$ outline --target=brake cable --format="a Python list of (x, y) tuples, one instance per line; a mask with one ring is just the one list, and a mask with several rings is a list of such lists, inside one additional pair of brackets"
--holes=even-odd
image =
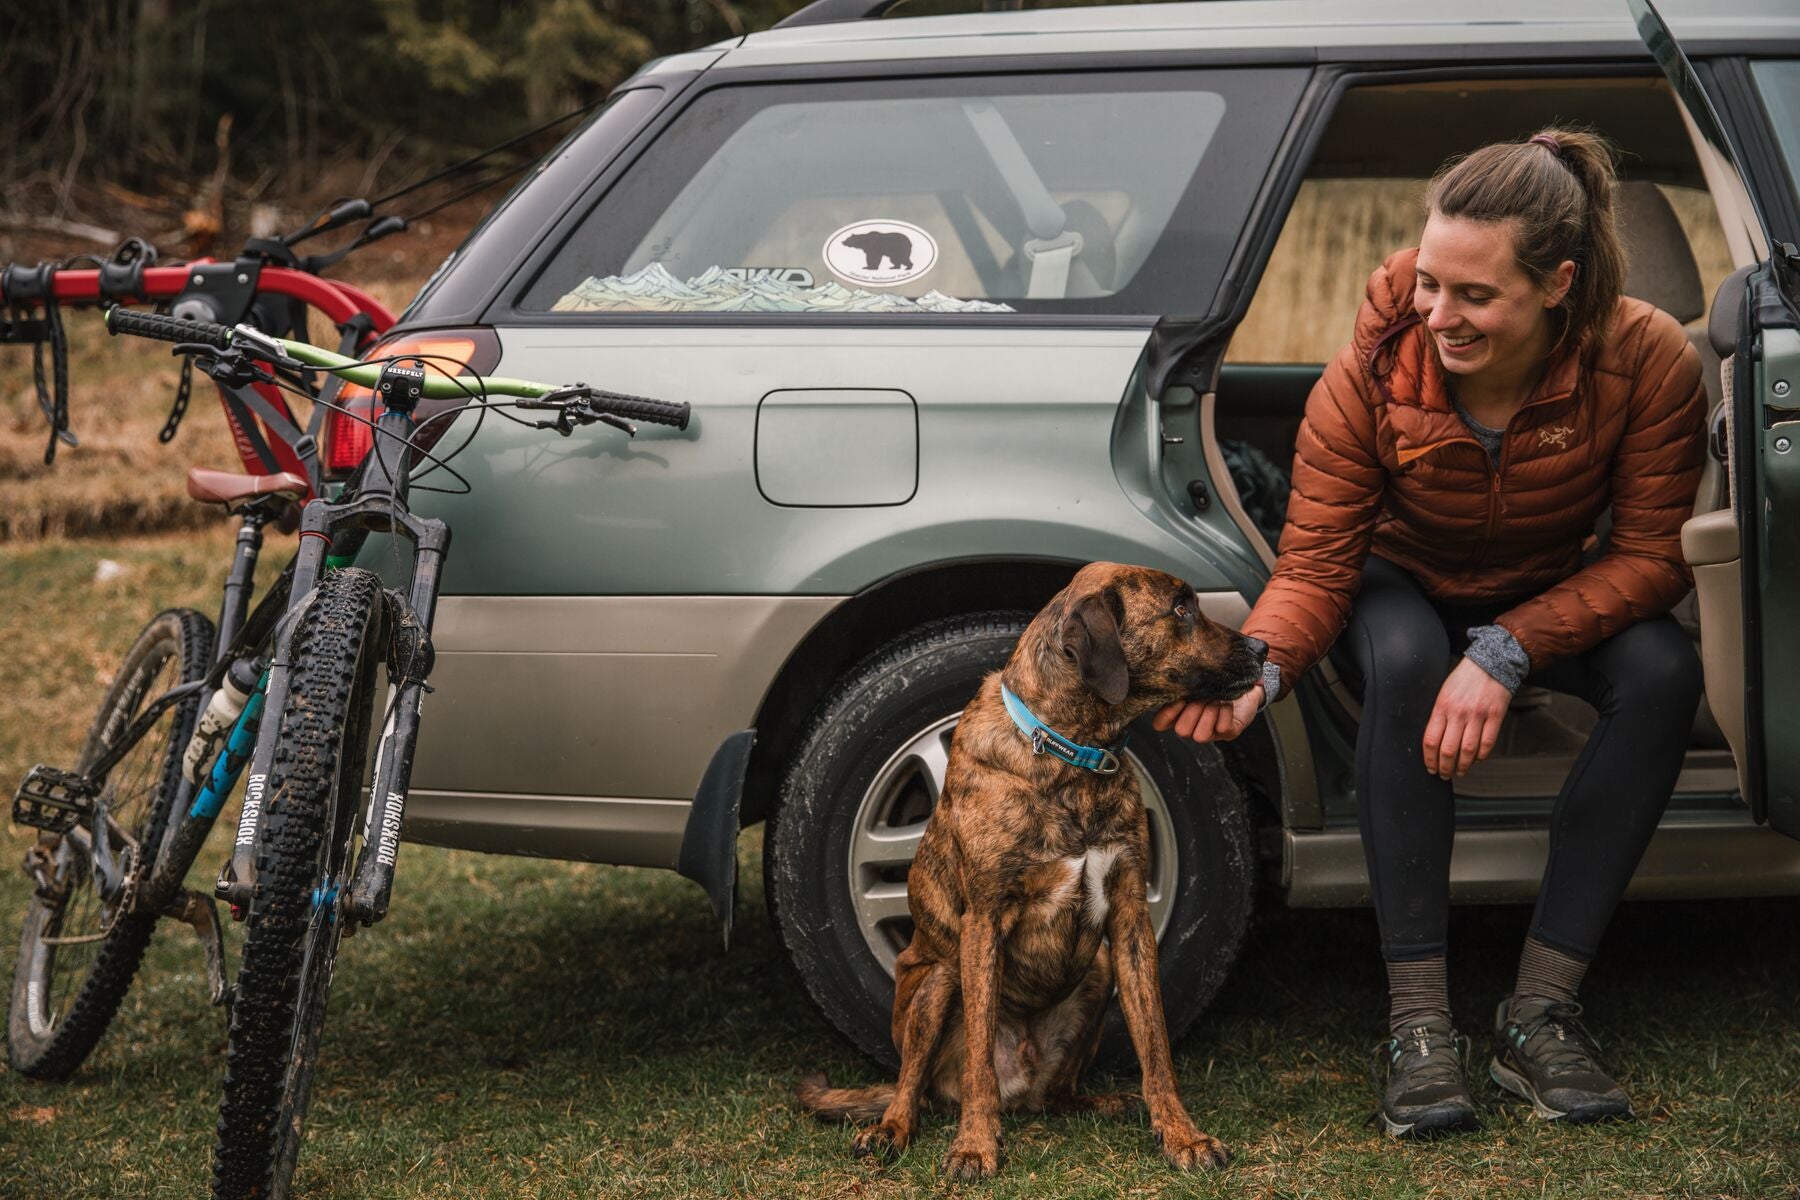
[[(44, 336), (33, 343), (33, 377), (39, 406), (51, 428), (43, 459), (46, 466), (53, 464), (59, 442), (76, 447), (78, 440), (69, 428), (67, 335), (61, 319), (60, 304), (55, 296), (53, 280), (57, 265), (45, 263), (37, 269), (42, 295)], [(50, 343), (52, 379), (47, 387), (44, 366), (43, 349), (45, 340)]]

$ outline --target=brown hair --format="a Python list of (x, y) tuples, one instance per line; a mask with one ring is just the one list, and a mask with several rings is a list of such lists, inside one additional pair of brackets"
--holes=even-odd
[(1575, 263), (1574, 279), (1559, 305), (1549, 313), (1555, 335), (1553, 353), (1567, 343), (1592, 346), (1603, 335), (1613, 316), (1625, 277), (1625, 254), (1617, 234), (1614, 214), (1615, 152), (1610, 142), (1598, 134), (1578, 129), (1547, 128), (1524, 142), (1491, 144), (1444, 166), (1432, 180), (1426, 196), (1427, 208), (1444, 216), (1483, 221), (1516, 220), (1515, 244), (1517, 264), (1538, 286), (1548, 288), (1561, 261)]

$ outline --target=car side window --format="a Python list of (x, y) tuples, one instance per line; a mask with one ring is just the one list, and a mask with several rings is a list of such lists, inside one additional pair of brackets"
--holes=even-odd
[[(1614, 207), (1631, 264), (1625, 292), (1659, 305), (1684, 323), (1700, 321), (1717, 286), (1734, 267), (1716, 209), (1668, 91), (1659, 79), (1520, 79), (1373, 86), (1350, 91), (1334, 112), (1276, 242), (1251, 304), (1230, 345), (1226, 361), (1243, 364), (1325, 364), (1349, 341), (1370, 273), (1394, 252), (1417, 244), (1425, 220), (1424, 197), (1431, 173), (1447, 160), (1492, 141), (1513, 140), (1534, 129), (1572, 120), (1613, 137), (1622, 152), (1622, 180)], [(1399, 144), (1379, 132), (1391, 128), (1420, 128), (1420, 136)]]
[(1205, 308), (1305, 72), (1260, 70), (912, 79), (713, 88), (697, 97), (591, 210), (526, 290), (519, 307), (525, 312), (794, 314), (1067, 312), (1147, 315)]
[(1787, 169), (1788, 178), (1796, 193), (1800, 193), (1800, 60), (1770, 60), (1753, 62), (1750, 66), (1751, 74), (1769, 117), (1771, 126)]

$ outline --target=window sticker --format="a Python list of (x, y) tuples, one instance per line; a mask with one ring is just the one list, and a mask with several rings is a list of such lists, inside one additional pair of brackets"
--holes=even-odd
[(853, 283), (875, 287), (893, 287), (919, 278), (928, 272), (936, 262), (938, 253), (936, 242), (923, 228), (908, 222), (889, 220), (863, 220), (844, 226), (828, 238), (821, 252), (828, 268), (840, 278)]
[(771, 280), (795, 285), (802, 288), (812, 288), (815, 282), (812, 272), (804, 267), (729, 267), (722, 270), (728, 275), (748, 283)]
[(916, 298), (845, 287), (833, 281), (810, 287), (798, 279), (811, 273), (798, 268), (726, 268), (715, 266), (684, 282), (668, 272), (660, 262), (655, 262), (624, 276), (590, 277), (556, 302), (552, 312), (678, 312), (1009, 313), (1017, 311), (1007, 304), (947, 297), (934, 290)]

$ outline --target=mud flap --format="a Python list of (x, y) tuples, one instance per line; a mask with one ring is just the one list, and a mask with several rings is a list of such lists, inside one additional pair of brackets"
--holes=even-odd
[(715, 915), (721, 924), (725, 946), (728, 950), (735, 903), (737, 875), (736, 848), (742, 791), (755, 729), (733, 732), (719, 746), (704, 773), (686, 821), (677, 867), (679, 873), (701, 885), (709, 895)]

